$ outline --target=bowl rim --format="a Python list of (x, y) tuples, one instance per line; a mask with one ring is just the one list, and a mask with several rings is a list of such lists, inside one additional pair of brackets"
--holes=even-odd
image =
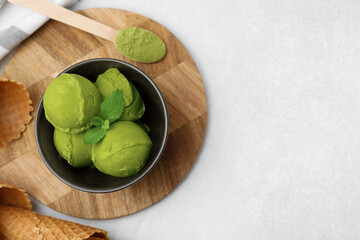
[(36, 112), (35, 121), (35, 136), (37, 148), (43, 161), (49, 170), (60, 180), (71, 187), (81, 191), (92, 193), (109, 193), (121, 190), (126, 188), (134, 184), (139, 181), (143, 178), (153, 169), (160, 159), (165, 149), (168, 138), (169, 132), (169, 119), (168, 112), (164, 98), (159, 89), (155, 83), (145, 72), (133, 65), (127, 62), (118, 59), (110, 58), (92, 58), (80, 62), (70, 66), (57, 75), (54, 79), (62, 74), (67, 72), (78, 66), (91, 62), (103, 61), (110, 62), (116, 62), (127, 66), (138, 72), (144, 76), (154, 88), (160, 98), (161, 104), (164, 110), (165, 124), (165, 129), (161, 144), (161, 148), (157, 153), (155, 157), (155, 161), (141, 174), (136, 178), (130, 182), (124, 185), (117, 187), (110, 188), (106, 190), (100, 189), (95, 189), (77, 186), (77, 185), (70, 182), (66, 179), (60, 176), (50, 165), (47, 161), (43, 153), (43, 151), (39, 143), (38, 131), (40, 118), (40, 113), (43, 109), (43, 101), (44, 93), (39, 101)]

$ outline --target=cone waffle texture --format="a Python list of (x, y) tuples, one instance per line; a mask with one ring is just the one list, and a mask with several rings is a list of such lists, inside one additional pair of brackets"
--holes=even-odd
[(72, 222), (63, 220), (42, 215), (36, 215), (40, 221), (40, 232), (44, 235), (44, 239), (55, 240), (59, 239), (68, 240), (77, 240), (88, 239), (93, 236), (102, 239), (108, 239), (106, 236), (107, 233), (103, 230), (86, 226)]
[(4, 205), (0, 205), (0, 231), (7, 239), (26, 240), (30, 239), (37, 240), (43, 239), (40, 233), (40, 229), (38, 226), (40, 221), (37, 217), (35, 212), (26, 209)]
[(0, 240), (4, 239), (17, 240), (86, 240), (100, 240), (109, 239), (106, 231), (72, 222), (54, 218), (38, 214), (31, 210), (30, 200), (24, 190), (0, 181)]
[(22, 84), (16, 82), (16, 81), (3, 78), (0, 77), (0, 149), (4, 146), (9, 142), (13, 140), (21, 138), (21, 133), (26, 130), (26, 125), (31, 121), (32, 117), (30, 114), (33, 109), (32, 104), (29, 93)]
[(0, 204), (13, 206), (27, 209), (31, 209), (32, 207), (30, 200), (27, 194), (24, 190), (11, 185), (4, 182), (0, 181)]

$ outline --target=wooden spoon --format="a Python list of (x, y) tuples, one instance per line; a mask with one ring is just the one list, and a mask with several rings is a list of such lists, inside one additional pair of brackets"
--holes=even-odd
[[(162, 59), (166, 53), (166, 49), (165, 45), (159, 37), (150, 31), (137, 27), (135, 33), (140, 32), (140, 34), (144, 34), (154, 39), (155, 43), (150, 46), (146, 49), (143, 43), (138, 43), (131, 50), (129, 55), (128, 46), (123, 50), (120, 43), (120, 45), (115, 42), (121, 31), (127, 30), (126, 28), (122, 30), (113, 28), (86, 17), (67, 9), (52, 3), (45, 0), (8, 0), (9, 2), (41, 14), (50, 18), (69, 25), (89, 33), (113, 42), (118, 49), (120, 53), (129, 58), (136, 61), (145, 63), (156, 62)], [(136, 59), (136, 54), (137, 50), (142, 54), (147, 51), (151, 56), (154, 52), (158, 55), (148, 58), (140, 57), (140, 59)], [(121, 42), (137, 42), (132, 39), (130, 41), (126, 41), (127, 39)], [(155, 52), (153, 48), (153, 47), (159, 48)], [(138, 37), (136, 40), (140, 41)], [(135, 49), (139, 48), (143, 49)]]

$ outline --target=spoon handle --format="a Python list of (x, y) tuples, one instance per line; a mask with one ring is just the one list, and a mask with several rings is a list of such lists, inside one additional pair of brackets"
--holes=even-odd
[(9, 2), (22, 7), (28, 9), (46, 16), (50, 18), (69, 25), (89, 33), (95, 35), (113, 42), (115, 41), (115, 39), (119, 32), (120, 31), (104, 24), (98, 22), (86, 17), (67, 9), (52, 3), (45, 0), (8, 0)]

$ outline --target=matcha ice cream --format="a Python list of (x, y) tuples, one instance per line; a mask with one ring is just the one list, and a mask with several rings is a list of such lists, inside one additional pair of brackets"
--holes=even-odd
[(117, 68), (110, 68), (102, 74), (98, 76), (97, 80), (95, 84), (99, 90), (99, 91), (104, 99), (111, 93), (117, 89), (121, 91), (124, 97), (125, 108), (123, 113), (119, 121), (134, 121), (140, 118), (144, 114), (145, 110), (145, 106), (141, 97), (138, 91), (133, 84), (129, 82), (123, 74), (121, 74)]
[(88, 80), (80, 75), (63, 73), (52, 81), (46, 89), (43, 102), (45, 111), (45, 115), (48, 121), (57, 129), (66, 132), (77, 133), (87, 129), (90, 127), (90, 119), (98, 114), (100, 110), (100, 106), (102, 99), (98, 89)]
[(125, 107), (130, 105), (130, 104), (133, 100), (133, 91), (132, 87), (130, 83), (123, 74), (119, 72), (120, 71), (116, 68), (110, 68), (102, 74), (99, 75), (95, 84), (99, 90), (104, 99), (111, 93), (117, 89), (119, 89), (122, 93), (124, 97), (124, 99)]
[(95, 85), (80, 75), (65, 73), (54, 79), (45, 90), (43, 101), (46, 119), (55, 127), (53, 138), (54, 144), (58, 152), (71, 166), (78, 167), (93, 166), (103, 173), (117, 177), (127, 177), (138, 173), (144, 167), (152, 147), (152, 142), (147, 133), (150, 129), (139, 120), (145, 112), (145, 106), (138, 91), (117, 68), (110, 68), (98, 77)]
[(138, 91), (133, 84), (129, 83), (132, 85), (133, 91), (133, 99), (134, 99), (131, 104), (127, 107), (124, 108), (124, 111), (120, 119), (122, 121), (134, 121), (141, 118), (145, 111), (145, 106), (141, 97)]
[(136, 174), (142, 169), (145, 164), (152, 146), (152, 142), (148, 135), (141, 127), (134, 123), (129, 121), (122, 121), (112, 124), (110, 129), (106, 132), (106, 136), (100, 142), (93, 144), (92, 151), (92, 159), (96, 168), (102, 172), (117, 177), (127, 177)]
[(116, 39), (116, 45), (120, 53), (129, 58), (136, 61), (144, 63), (150, 63), (160, 61), (165, 55), (166, 51), (166, 47), (163, 41), (154, 33), (148, 30), (141, 28), (133, 27), (122, 29)]
[(92, 164), (91, 158), (91, 154), (92, 146), (90, 145), (86, 145), (83, 143), (83, 139), (85, 132), (74, 134), (63, 132), (59, 130), (55, 129), (53, 139), (54, 137), (54, 144), (57, 150), (62, 157), (67, 160), (69, 164), (75, 167), (81, 167), (88, 166)]

